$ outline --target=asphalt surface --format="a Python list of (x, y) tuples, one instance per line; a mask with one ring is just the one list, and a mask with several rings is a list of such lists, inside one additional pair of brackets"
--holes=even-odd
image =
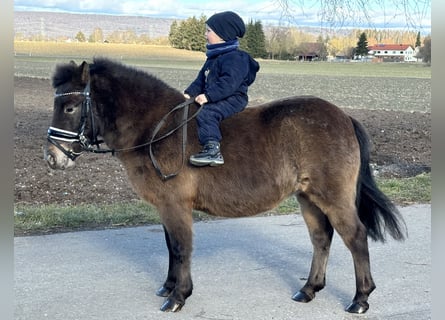
[(194, 292), (180, 312), (175, 314), (158, 311), (164, 299), (154, 294), (165, 279), (167, 268), (167, 252), (161, 225), (102, 231), (88, 231), (42, 236), (15, 238), (15, 319), (49, 319), (53, 320), (90, 319), (110, 320), (115, 319), (238, 319), (242, 320), (257, 319), (417, 319), (431, 319), (431, 205), (416, 205), (400, 209), (408, 226), (409, 238), (404, 242), (389, 240), (384, 244), (370, 241), (371, 268), (377, 288), (369, 298), (370, 308), (365, 315), (350, 315), (343, 310), (350, 303), (355, 291), (354, 273), (351, 256), (338, 236), (334, 236), (327, 272), (327, 286), (308, 304), (294, 302), (291, 297), (304, 283), (309, 271), (312, 250), (306, 227), (301, 216), (295, 215), (233, 219), (196, 223), (194, 227), (195, 237), (192, 270)]

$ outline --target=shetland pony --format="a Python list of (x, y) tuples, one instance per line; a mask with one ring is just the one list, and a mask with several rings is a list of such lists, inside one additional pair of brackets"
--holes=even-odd
[[(156, 294), (165, 298), (161, 311), (179, 311), (192, 293), (193, 285), (190, 271), (192, 247), (192, 209), (201, 210), (213, 215), (228, 217), (251, 216), (273, 208), (290, 195), (296, 196), (309, 231), (313, 247), (313, 256), (309, 276), (304, 286), (293, 295), (292, 300), (309, 303), (315, 296), (316, 292), (324, 288), (327, 261), (334, 230), (338, 233), (351, 253), (355, 269), (356, 292), (346, 312), (363, 313), (368, 310), (368, 297), (376, 287), (371, 275), (367, 238), (384, 241), (386, 232), (396, 240), (404, 239), (406, 230), (403, 220), (394, 205), (376, 186), (369, 165), (369, 139), (362, 125), (331, 103), (319, 98), (310, 96), (294, 96), (249, 108), (221, 123), (223, 139), (221, 147), (226, 163), (219, 167), (193, 167), (185, 160), (200, 149), (194, 118), (200, 107), (191, 101), (186, 101), (181, 93), (150, 74), (108, 59), (96, 58), (92, 64), (85, 62), (78, 65), (73, 62), (57, 66), (51, 82), (56, 90), (52, 123), (49, 129), (45, 157), (52, 169), (65, 169), (74, 165), (74, 161), (82, 152), (112, 152), (123, 164), (134, 189), (140, 197), (157, 208), (163, 225), (169, 257), (169, 265), (166, 279)], [(108, 149), (100, 148), (103, 141)]]

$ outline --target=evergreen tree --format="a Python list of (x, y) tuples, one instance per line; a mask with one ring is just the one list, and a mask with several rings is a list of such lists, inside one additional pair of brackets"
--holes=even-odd
[(205, 26), (205, 21), (207, 20), (205, 16), (201, 16), (200, 19), (194, 17), (188, 22), (187, 31), (189, 35), (189, 50), (195, 51), (199, 51), (206, 52)]
[(425, 63), (430, 65), (431, 63), (431, 38), (429, 35), (427, 38), (426, 36), (423, 43), (424, 45), (420, 48), (419, 52), (418, 57), (422, 58), (422, 61)]
[(244, 38), (239, 39), (240, 46), (240, 50), (241, 49), (245, 51), (249, 52), (248, 38), (251, 31), (250, 32), (252, 21), (248, 21), (250, 22), (246, 25), (246, 31), (244, 36), (242, 37)]
[(365, 32), (362, 32), (359, 37), (355, 51), (355, 55), (359, 57), (362, 57), (367, 55), (369, 50), (368, 49), (368, 44), (367, 37)]
[(261, 21), (256, 21), (254, 25), (255, 37), (255, 48), (253, 51), (253, 57), (258, 58), (265, 58), (267, 57), (266, 44), (266, 39)]
[(420, 32), (418, 32), (417, 35), (416, 39), (415, 48), (420, 47), (421, 45)]
[(261, 21), (257, 21), (254, 23), (251, 19), (246, 26), (246, 32), (243, 38), (240, 39), (240, 48), (244, 50), (250, 54), (255, 58), (267, 58), (266, 44), (266, 40)]
[(170, 27), (169, 41), (173, 48), (183, 49), (197, 51), (206, 51), (205, 26), (205, 21), (207, 20), (205, 16), (201, 16), (199, 20), (194, 16), (192, 17), (180, 22), (174, 21)]
[(179, 41), (180, 36), (179, 31), (179, 26), (177, 21), (176, 20), (171, 24), (168, 38), (170, 43), (172, 47), (177, 48), (179, 48), (180, 40)]

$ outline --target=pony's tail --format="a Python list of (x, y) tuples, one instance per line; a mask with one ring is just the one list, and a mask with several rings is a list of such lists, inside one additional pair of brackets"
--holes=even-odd
[(396, 207), (391, 201), (377, 186), (370, 167), (370, 141), (365, 129), (358, 121), (351, 117), (355, 132), (357, 138), (360, 146), (360, 152), (361, 160), (359, 176), (357, 184), (357, 193), (356, 202), (359, 218), (366, 227), (368, 235), (374, 240), (385, 242), (385, 233), (387, 232), (396, 240), (404, 240), (407, 233), (405, 223), (400, 213)]

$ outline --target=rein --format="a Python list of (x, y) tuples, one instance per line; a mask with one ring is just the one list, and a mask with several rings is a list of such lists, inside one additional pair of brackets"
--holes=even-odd
[[(54, 95), (55, 98), (71, 95), (81, 95), (85, 97), (84, 101), (82, 102), (81, 117), (78, 133), (53, 127), (49, 127), (47, 134), (47, 140), (54, 145), (68, 157), (73, 161), (85, 151), (95, 153), (110, 153), (113, 155), (117, 152), (122, 152), (135, 150), (148, 146), (150, 159), (157, 173), (163, 181), (165, 181), (178, 175), (184, 166), (187, 141), (187, 125), (192, 119), (196, 117), (201, 110), (203, 106), (199, 107), (196, 112), (189, 117), (189, 105), (194, 103), (194, 98), (190, 98), (176, 106), (167, 113), (163, 117), (157, 124), (154, 129), (150, 141), (142, 144), (130, 147), (118, 149), (100, 149), (100, 144), (105, 141), (97, 140), (97, 131), (91, 106), (90, 80), (87, 84), (83, 91), (76, 91), (64, 93), (59, 93)], [(154, 143), (158, 142), (170, 136), (182, 127), (182, 163), (180, 168), (173, 173), (169, 174), (164, 174), (161, 169), (159, 164), (154, 155), (152, 147)], [(159, 132), (165, 124), (169, 116), (183, 108), (183, 115), (181, 123), (174, 128), (159, 137), (156, 137)], [(90, 142), (85, 134), (85, 129), (88, 116), (90, 116), (94, 142)], [(61, 145), (59, 141), (74, 143), (78, 143), (81, 151), (68, 150)]]
[[(189, 109), (189, 105), (194, 102), (194, 98), (189, 98), (184, 102), (176, 106), (170, 111), (159, 121), (154, 130), (151, 139), (148, 143), (141, 145), (142, 146), (149, 145), (149, 151), (150, 159), (156, 171), (162, 180), (165, 181), (178, 175), (184, 166), (185, 161), (185, 157), (187, 142), (187, 125), (189, 121), (196, 117), (201, 110), (203, 106), (200, 106), (194, 114), (190, 117), (188, 117)], [(166, 138), (172, 134), (182, 127), (182, 155), (181, 166), (178, 170), (173, 173), (167, 175), (162, 172), (161, 168), (154, 155), (152, 148), (153, 144), (156, 142)], [(183, 117), (182, 121), (179, 125), (160, 137), (156, 138), (157, 134), (164, 125), (168, 117), (176, 111), (183, 108)]]

